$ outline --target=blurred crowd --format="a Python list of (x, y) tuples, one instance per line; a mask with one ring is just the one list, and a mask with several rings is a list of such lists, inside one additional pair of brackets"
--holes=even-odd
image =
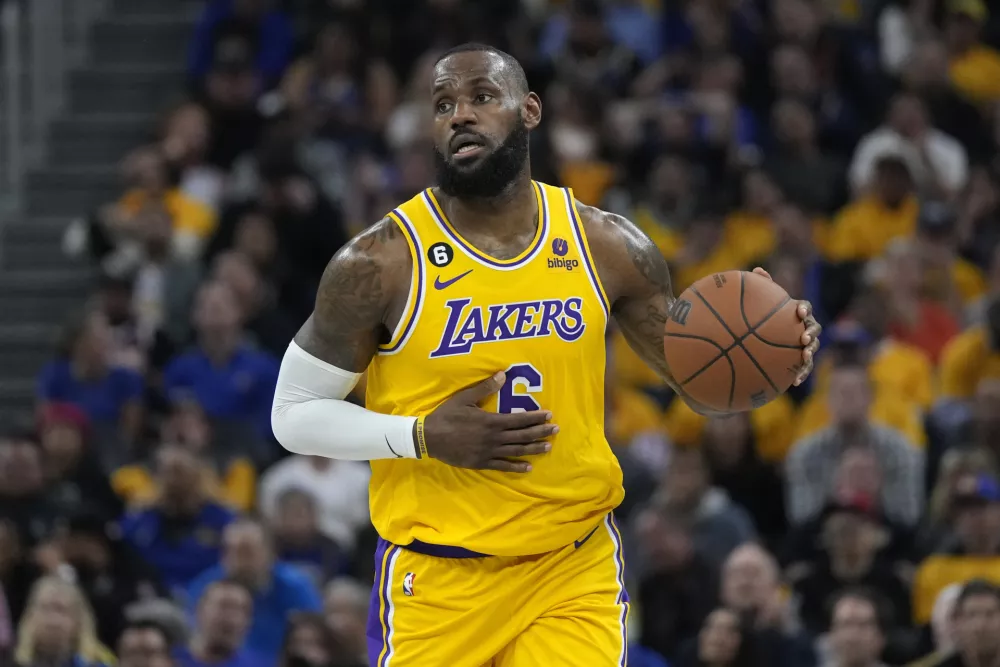
[(809, 299), (827, 331), (811, 381), (752, 413), (711, 420), (694, 414), (609, 330), (606, 433), (624, 468), (627, 499), (617, 514), (626, 534), (632, 600), (630, 664), (634, 667), (868, 667), (910, 664), (975, 667), (1000, 666), (1000, 103), (1000, 9), (977, 0), (206, 0), (189, 49), (189, 97), (165, 112), (155, 140), (122, 157), (122, 195), (75, 220), (62, 240), (66, 253), (92, 261), (101, 277), (90, 300), (69, 318), (59, 348), (38, 376), (37, 410), (30, 421), (3, 425), (0, 443), (0, 652), (21, 667), (364, 666), (374, 535), (367, 510), (368, 465), (283, 454), (270, 432), (269, 412), (280, 355), (309, 312), (324, 265), (346, 240), (433, 181), (428, 79), (438, 52), (465, 41), (486, 41), (517, 56), (544, 103), (544, 123), (531, 137), (534, 178), (574, 189), (577, 199), (630, 217), (654, 240), (671, 264), (675, 292), (714, 271), (762, 266), (794, 296)]

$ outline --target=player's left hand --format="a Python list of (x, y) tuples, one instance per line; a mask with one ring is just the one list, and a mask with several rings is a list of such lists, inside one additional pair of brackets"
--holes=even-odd
[[(804, 324), (806, 328), (801, 337), (801, 342), (803, 346), (803, 366), (798, 376), (794, 382), (795, 387), (803, 383), (813, 369), (813, 358), (820, 345), (820, 335), (823, 328), (814, 317), (812, 313), (812, 306), (810, 302), (803, 300), (799, 300), (797, 310), (797, 314)], [(752, 272), (774, 281), (767, 271), (757, 266)]]

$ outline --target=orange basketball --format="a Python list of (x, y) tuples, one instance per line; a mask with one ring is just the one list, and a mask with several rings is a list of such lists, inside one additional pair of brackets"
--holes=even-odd
[(691, 398), (709, 408), (726, 412), (744, 411), (764, 405), (788, 389), (801, 370), (802, 358), (801, 336), (805, 328), (797, 313), (797, 302), (791, 299), (782, 287), (763, 276), (744, 271), (729, 271), (704, 277), (685, 290), (674, 303), (665, 326), (664, 344), (666, 359), (673, 377)]

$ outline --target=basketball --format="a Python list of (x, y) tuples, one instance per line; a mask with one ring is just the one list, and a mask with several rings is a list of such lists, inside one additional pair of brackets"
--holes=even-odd
[(788, 389), (800, 371), (802, 362), (801, 336), (806, 328), (797, 313), (797, 303), (776, 283), (752, 272), (729, 271), (704, 277), (683, 292), (671, 308), (665, 327), (664, 343), (666, 360), (673, 377), (689, 396), (706, 407), (723, 412), (736, 412), (761, 407)]

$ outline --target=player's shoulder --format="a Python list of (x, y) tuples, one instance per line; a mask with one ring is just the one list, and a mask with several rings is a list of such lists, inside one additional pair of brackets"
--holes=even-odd
[(389, 215), (359, 233), (344, 245), (328, 263), (321, 286), (334, 286), (338, 289), (351, 286), (372, 287), (374, 280), (378, 282), (379, 291), (383, 294), (391, 293), (398, 282), (401, 287), (408, 280), (412, 264), (412, 260), (408, 243), (399, 226)]

